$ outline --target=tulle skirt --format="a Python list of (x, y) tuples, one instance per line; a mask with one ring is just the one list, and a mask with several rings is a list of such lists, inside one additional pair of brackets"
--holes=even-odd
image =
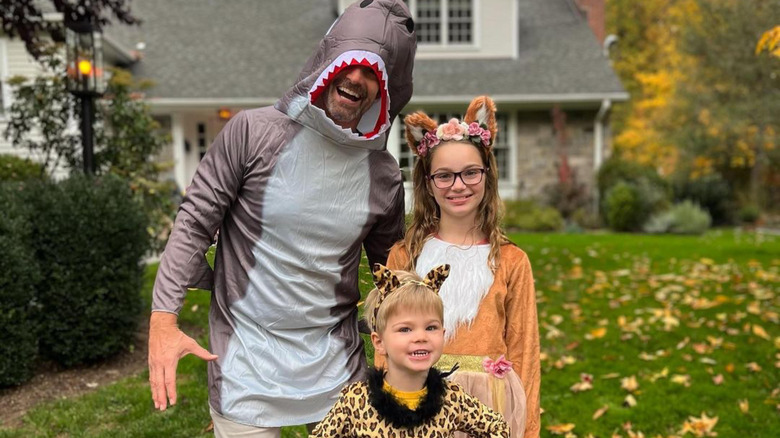
[[(457, 371), (448, 378), (458, 384), (469, 394), (477, 398), (484, 404), (503, 415), (510, 428), (511, 438), (522, 438), (524, 435), (526, 419), (526, 394), (519, 376), (512, 370), (508, 371), (501, 379), (483, 370), (482, 363), (484, 356), (451, 355), (443, 355), (435, 367), (443, 371), (449, 371), (456, 362), (459, 366)], [(458, 438), (467, 438), (467, 434), (458, 432), (454, 436)]]

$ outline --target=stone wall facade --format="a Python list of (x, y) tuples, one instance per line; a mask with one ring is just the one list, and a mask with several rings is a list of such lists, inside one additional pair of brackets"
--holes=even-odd
[[(561, 146), (554, 130), (551, 111), (519, 112), (516, 132), (518, 189), (518, 197), (543, 199), (545, 187), (558, 182), (558, 169), (561, 151), (565, 151), (570, 165), (578, 182), (585, 183), (590, 192), (595, 188), (594, 157), (594, 124), (596, 111), (566, 111), (566, 127), (568, 141), (565, 147)], [(604, 158), (608, 157), (610, 152), (610, 137), (608, 129), (605, 130)]]

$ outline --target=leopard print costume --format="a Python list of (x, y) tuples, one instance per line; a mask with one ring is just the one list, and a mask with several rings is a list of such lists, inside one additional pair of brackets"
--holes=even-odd
[(451, 437), (455, 431), (465, 432), (476, 438), (509, 438), (509, 428), (501, 415), (491, 410), (474, 398), (465, 393), (460, 386), (444, 379), (445, 375), (432, 368), (426, 382), (427, 394), (417, 409), (411, 410), (397, 402), (393, 396), (382, 390), (384, 372), (377, 370), (372, 371), (367, 381), (356, 382), (344, 388), (338, 401), (309, 437), (318, 438), (341, 437), (366, 438), (388, 438)]

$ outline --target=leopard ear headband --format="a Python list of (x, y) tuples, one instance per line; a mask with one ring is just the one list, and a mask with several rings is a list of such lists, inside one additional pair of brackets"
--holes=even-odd
[(442, 284), (449, 274), (450, 270), (450, 265), (446, 264), (437, 266), (427, 273), (423, 281), (413, 280), (400, 281), (396, 275), (390, 269), (383, 265), (375, 263), (372, 270), (374, 279), (374, 284), (379, 292), (379, 296), (375, 307), (371, 316), (370, 325), (372, 330), (376, 331), (376, 322), (380, 306), (388, 295), (403, 285), (411, 284), (415, 284), (427, 287), (438, 294)]

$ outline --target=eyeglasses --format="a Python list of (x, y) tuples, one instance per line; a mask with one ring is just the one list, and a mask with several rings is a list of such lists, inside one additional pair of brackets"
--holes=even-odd
[(435, 186), (440, 189), (446, 189), (452, 187), (459, 176), (461, 180), (465, 185), (474, 185), (479, 183), (482, 181), (484, 173), (489, 169), (487, 168), (471, 168), (458, 172), (441, 172), (429, 176), (429, 179), (432, 180)]

